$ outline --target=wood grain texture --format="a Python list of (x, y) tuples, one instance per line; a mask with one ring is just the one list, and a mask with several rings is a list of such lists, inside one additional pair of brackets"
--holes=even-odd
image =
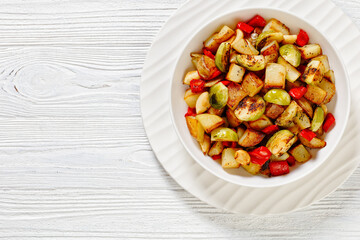
[[(213, 208), (193, 197), (176, 184), (160, 166), (151, 150), (142, 125), (139, 103), (139, 85), (142, 66), (152, 41), (163, 24), (185, 0), (55, 1), (50, 0), (14, 1), (7, 0), (0, 3), (0, 140), (0, 239), (242, 239), (246, 238), (265, 239), (360, 239), (360, 205), (360, 168), (356, 171), (346, 183), (330, 196), (306, 209), (285, 215), (259, 217), (234, 215)], [(360, 0), (335, 0), (337, 4), (360, 26)]]

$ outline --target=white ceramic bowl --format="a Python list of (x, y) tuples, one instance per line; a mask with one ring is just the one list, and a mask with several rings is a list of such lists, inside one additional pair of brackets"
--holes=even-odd
[[(190, 155), (204, 168), (218, 177), (226, 181), (239, 185), (259, 188), (280, 186), (297, 180), (305, 176), (323, 164), (329, 157), (339, 142), (343, 134), (348, 121), (350, 106), (350, 90), (348, 76), (344, 65), (337, 51), (327, 40), (324, 35), (304, 19), (298, 17), (290, 13), (270, 8), (243, 8), (218, 17), (207, 24), (192, 36), (184, 46), (177, 61), (171, 81), (170, 106), (171, 115), (174, 127), (182, 143)], [(309, 34), (311, 43), (319, 43), (323, 49), (323, 53), (329, 57), (330, 64), (335, 73), (337, 93), (333, 100), (328, 106), (329, 111), (333, 113), (336, 119), (336, 125), (332, 131), (326, 135), (325, 139), (327, 143), (326, 147), (317, 151), (312, 151), (313, 157), (310, 161), (292, 168), (289, 174), (283, 176), (267, 178), (262, 176), (254, 176), (249, 174), (242, 168), (237, 169), (225, 170), (218, 163), (202, 153), (198, 143), (193, 139), (188, 130), (184, 116), (187, 110), (187, 106), (183, 99), (184, 93), (187, 87), (182, 84), (183, 77), (187, 71), (195, 69), (191, 62), (190, 53), (195, 52), (200, 52), (203, 46), (203, 41), (221, 26), (225, 24), (234, 27), (238, 21), (248, 19), (257, 14), (261, 14), (265, 19), (276, 18), (285, 23), (290, 29), (292, 34), (297, 34), (300, 28), (305, 30)], [(341, 159), (329, 159), (329, 161), (341, 161)]]

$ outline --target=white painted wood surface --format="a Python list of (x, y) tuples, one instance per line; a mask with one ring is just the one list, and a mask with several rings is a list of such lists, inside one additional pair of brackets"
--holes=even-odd
[[(238, 239), (242, 238), (269, 239), (360, 239), (360, 169), (341, 187), (325, 199), (303, 210), (284, 215), (260, 217), (234, 215), (213, 208), (195, 198), (178, 186), (160, 166), (150, 148), (142, 125), (139, 104), (139, 88), (141, 69), (151, 43), (162, 25), (185, 0), (127, 0), (113, 1), (1, 0), (0, 5), (0, 221), (0, 239)], [(334, 0), (339, 5), (360, 27), (360, 0)]]

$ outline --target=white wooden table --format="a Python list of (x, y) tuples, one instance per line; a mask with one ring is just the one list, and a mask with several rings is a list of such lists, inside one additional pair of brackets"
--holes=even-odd
[[(325, 199), (303, 210), (285, 215), (259, 217), (234, 215), (213, 208), (195, 198), (175, 183), (160, 166), (151, 150), (142, 125), (139, 104), (139, 90), (140, 76), (145, 57), (152, 41), (166, 20), (186, 0), (115, 0), (109, 1), (1, 0), (0, 8), (0, 239), (234, 239), (238, 238), (277, 239), (360, 239), (360, 168), (356, 171), (344, 185)], [(360, 27), (360, 0), (334, 0)]]

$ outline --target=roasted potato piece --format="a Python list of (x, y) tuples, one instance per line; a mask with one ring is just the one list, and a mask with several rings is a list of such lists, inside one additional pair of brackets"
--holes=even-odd
[(318, 44), (309, 44), (298, 48), (301, 53), (303, 59), (310, 59), (318, 56), (322, 54), (322, 50), (320, 45)]
[(206, 112), (211, 106), (209, 100), (209, 93), (207, 92), (203, 92), (199, 97), (197, 100), (196, 105), (196, 113), (199, 114)]
[(191, 60), (193, 64), (196, 68), (201, 78), (207, 80), (211, 78), (216, 71), (218, 71), (216, 66), (215, 64), (215, 60), (207, 56), (202, 54), (192, 53), (191, 56), (192, 60)]
[(300, 142), (304, 145), (309, 148), (317, 149), (324, 148), (326, 146), (326, 142), (325, 141), (315, 137), (316, 138), (313, 138), (310, 142), (304, 138), (300, 136), (299, 135)]
[(278, 42), (274, 40), (274, 41), (271, 42), (267, 45), (261, 49), (261, 54), (264, 56), (275, 54), (278, 55), (279, 47), (279, 46)]
[(266, 128), (274, 124), (272, 122), (266, 115), (262, 115), (258, 120), (249, 122), (249, 126), (253, 129), (259, 131), (261, 131)]
[(240, 39), (236, 41), (235, 40), (232, 44), (232, 47), (238, 52), (242, 54), (249, 55), (258, 55), (259, 53), (259, 52), (248, 40), (244, 39)]
[(222, 155), (222, 159), (221, 163), (223, 168), (225, 169), (238, 168), (240, 167), (240, 163), (238, 163), (235, 159), (235, 149), (229, 148), (227, 148), (223, 150)]
[(324, 75), (324, 67), (320, 61), (316, 60), (312, 60), (307, 66), (304, 73), (302, 77), (302, 81), (306, 82), (308, 84), (315, 84), (319, 83), (322, 79)]
[(268, 103), (266, 107), (265, 114), (268, 117), (272, 119), (276, 119), (277, 118), (285, 111), (285, 107), (276, 104), (270, 103)]
[(289, 44), (293, 44), (295, 43), (297, 39), (297, 35), (285, 35), (283, 36), (284, 40), (282, 42), (283, 45)]
[(198, 71), (191, 71), (187, 73), (184, 78), (183, 83), (183, 84), (190, 85), (190, 82), (195, 79), (199, 79), (201, 78), (199, 74), (198, 75)]
[(326, 72), (330, 71), (330, 66), (328, 58), (326, 55), (322, 55), (318, 56), (312, 59), (315, 60), (320, 61), (322, 64), (324, 69), (324, 73), (328, 73)]
[(220, 109), (216, 109), (212, 107), (211, 106), (208, 110), (208, 113), (214, 115), (221, 116), (223, 113), (225, 109), (225, 108)]
[(203, 141), (201, 142), (199, 142), (201, 149), (205, 156), (206, 155), (207, 155), (209, 151), (211, 144), (211, 140), (209, 136), (205, 134), (204, 137)]
[(321, 103), (325, 104), (329, 103), (332, 99), (334, 96), (336, 92), (336, 89), (335, 84), (334, 84), (329, 80), (327, 78), (323, 78), (321, 82), (317, 85), (326, 92), (326, 96), (323, 102)]
[(192, 89), (187, 89), (184, 96), (184, 99), (187, 105), (191, 108), (195, 108), (196, 106), (197, 99), (198, 99), (201, 94), (202, 93), (194, 93), (190, 90)]
[(212, 34), (209, 38), (205, 40), (203, 44), (204, 44), (204, 48), (205, 48), (210, 51), (214, 53), (215, 53), (221, 43), (222, 42), (218, 43), (220, 42), (215, 41), (215, 37), (217, 37), (217, 33)]
[(245, 129), (242, 127), (238, 127), (237, 129), (238, 139), (241, 139), (244, 134), (246, 130), (247, 129)]
[(301, 107), (294, 101), (292, 101), (288, 107), (286, 109), (276, 121), (275, 124), (276, 124), (282, 127), (289, 127), (293, 121), (298, 111), (301, 111)]
[(329, 70), (331, 71), (326, 72), (324, 76), (326, 78), (332, 82), (333, 83), (335, 83), (335, 75), (333, 70)]
[(284, 66), (276, 63), (269, 63), (267, 66), (266, 70), (265, 79), (265, 83), (264, 87), (269, 89), (270, 88), (278, 88), (285, 89), (285, 84), (286, 70)]
[(228, 107), (234, 110), (238, 105), (248, 94), (246, 91), (244, 91), (240, 85), (236, 83), (230, 83), (232, 84), (228, 85), (228, 92), (229, 96), (227, 104)]
[(186, 117), (186, 121), (190, 134), (199, 142), (203, 142), (204, 140), (204, 129), (197, 119), (193, 118), (195, 117), (188, 116)]
[(293, 133), (288, 130), (281, 130), (274, 134), (269, 140), (266, 145), (270, 152), (277, 157), (281, 156), (282, 155), (288, 151), (291, 147), (297, 140), (297, 138)]
[(290, 33), (290, 31), (288, 27), (284, 24), (278, 20), (274, 18), (272, 18), (272, 20), (271, 18), (265, 27), (264, 26), (263, 32), (272, 31), (276, 32), (280, 32), (284, 35), (289, 35)]
[(311, 124), (309, 117), (302, 111), (298, 111), (296, 117), (294, 118), (294, 122), (299, 126), (301, 130), (308, 128), (312, 125)]
[(277, 63), (283, 65), (285, 67), (286, 71), (286, 80), (290, 81), (291, 82), (295, 82), (301, 75), (301, 74), (297, 69), (287, 62), (284, 58), (280, 56), (277, 61)]
[(254, 163), (251, 162), (247, 165), (242, 165), (243, 168), (248, 172), (253, 175), (255, 175), (259, 173), (261, 169), (261, 165)]
[(291, 127), (286, 128), (294, 134), (294, 135), (298, 135), (301, 131), (301, 130), (300, 126), (294, 123), (289, 126)]
[(239, 145), (243, 147), (251, 147), (255, 146), (261, 142), (264, 139), (265, 135), (264, 133), (251, 129), (247, 129), (240, 139), (239, 140)]
[(322, 104), (326, 98), (327, 92), (322, 89), (321, 88), (314, 85), (308, 84), (307, 87), (307, 91), (304, 96), (306, 99), (318, 105)]
[(250, 162), (251, 158), (249, 154), (249, 153), (244, 150), (239, 150), (235, 152), (235, 159), (239, 164), (244, 165), (248, 165)]
[(232, 65), (232, 63), (238, 64), (237, 59), (237, 55), (240, 55), (238, 54), (237, 53), (237, 52), (233, 50), (231, 50), (230, 53), (229, 61)]
[(290, 150), (289, 153), (294, 157), (296, 161), (302, 163), (307, 161), (311, 159), (312, 156), (311, 155), (309, 151), (305, 148), (303, 144), (300, 144)]
[(235, 33), (234, 30), (229, 27), (225, 25), (226, 26), (223, 26), (219, 32), (214, 36), (214, 40), (219, 43), (221, 43), (227, 40), (232, 37)]
[(215, 129), (224, 124), (224, 120), (220, 117), (216, 115), (206, 114), (201, 114), (196, 116), (196, 120), (198, 120), (201, 125), (207, 133), (211, 133), (211, 131)]
[(232, 63), (229, 68), (229, 70), (226, 76), (226, 79), (230, 81), (238, 83), (242, 82), (243, 78), (244, 75), (246, 71), (245, 68), (242, 67), (234, 63)]
[(239, 126), (243, 122), (241, 121), (235, 116), (234, 111), (229, 108), (228, 108), (226, 112), (226, 116), (230, 127), (235, 128)]
[(313, 116), (313, 108), (312, 103), (311, 103), (306, 99), (303, 96), (303, 98), (296, 100), (296, 102), (311, 119)]
[(264, 85), (263, 81), (255, 74), (256, 73), (251, 72), (247, 74), (246, 74), (244, 78), (241, 87), (242, 85), (242, 89), (248, 93), (250, 97), (252, 97), (259, 93), (262, 88)]
[(287, 81), (286, 84), (286, 88), (285, 86), (286, 91), (290, 91), (292, 88), (305, 87), (306, 87), (306, 83), (303, 82), (298, 80), (294, 82)]
[(221, 154), (224, 148), (223, 143), (220, 141), (218, 141), (214, 143), (210, 149), (208, 153), (208, 154), (210, 157), (215, 156)]

